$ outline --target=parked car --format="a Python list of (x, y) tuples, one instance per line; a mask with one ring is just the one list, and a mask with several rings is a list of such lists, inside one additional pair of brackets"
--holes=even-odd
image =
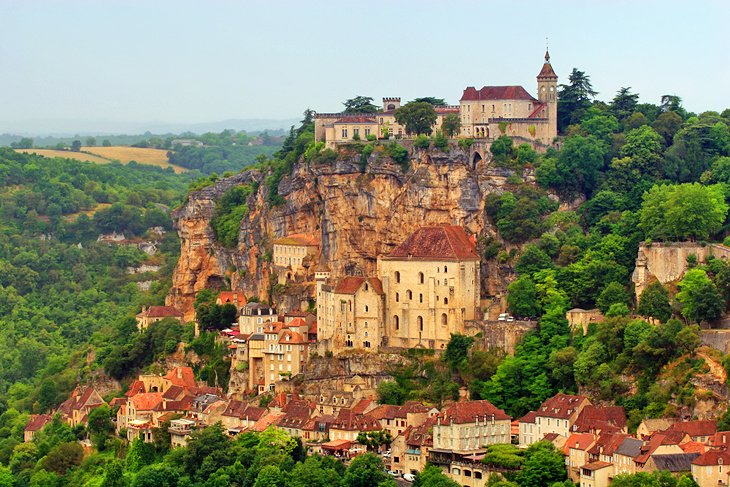
[(409, 482), (413, 482), (415, 479), (416, 478), (414, 474), (408, 473), (406, 473), (402, 475), (403, 479)]
[(399, 475), (396, 471), (390, 470), (389, 469), (388, 474), (394, 477), (398, 477)]

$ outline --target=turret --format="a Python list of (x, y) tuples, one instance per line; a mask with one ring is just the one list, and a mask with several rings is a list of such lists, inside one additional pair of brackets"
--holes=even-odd
[(400, 108), (401, 102), (401, 97), (383, 97), (383, 110), (386, 112), (390, 112)]
[(545, 62), (540, 72), (537, 77), (538, 93), (538, 99), (541, 103), (545, 103), (547, 107), (544, 118), (548, 118), (548, 127), (544, 142), (551, 143), (557, 135), (557, 85), (558, 77), (551, 66), (549, 53), (546, 49), (545, 58)]

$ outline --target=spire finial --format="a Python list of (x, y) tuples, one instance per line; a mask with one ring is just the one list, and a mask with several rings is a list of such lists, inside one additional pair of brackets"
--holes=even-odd
[(550, 62), (549, 47), (548, 37), (546, 37), (546, 47), (545, 60), (548, 64)]

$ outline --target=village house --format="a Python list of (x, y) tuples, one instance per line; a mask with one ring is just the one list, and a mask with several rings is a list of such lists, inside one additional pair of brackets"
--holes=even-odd
[(317, 344), (319, 353), (323, 355), (328, 352), (336, 354), (355, 349), (370, 352), (378, 351), (380, 339), (384, 332), (382, 325), (384, 317), (384, 295), (381, 280), (372, 278), (349, 276), (341, 278), (333, 287), (320, 278), (317, 282)]
[(604, 433), (627, 433), (627, 420), (624, 408), (620, 406), (601, 406), (587, 405), (581, 411), (571, 428), (571, 432), (576, 433), (592, 433), (597, 435)]
[(249, 335), (256, 333), (263, 333), (265, 323), (277, 320), (276, 311), (273, 307), (255, 302), (244, 305), (240, 312), (239, 319), (239, 333)]
[(649, 418), (642, 421), (638, 427), (636, 434), (638, 438), (647, 438), (654, 434), (655, 432), (664, 431), (670, 428), (678, 420), (674, 418)]
[(360, 432), (365, 433), (383, 430), (382, 426), (378, 420), (371, 418), (355, 409), (341, 409), (338, 414), (334, 422), (330, 426), (329, 432), (330, 434), (330, 440), (346, 440), (355, 443)]
[(231, 304), (235, 306), (238, 313), (240, 314), (243, 308), (247, 303), (246, 297), (243, 292), (239, 291), (221, 291), (216, 298), (216, 304), (222, 306), (226, 304)]
[[(493, 140), (502, 135), (517, 137), (544, 144), (550, 144), (557, 136), (558, 77), (551, 66), (550, 55), (546, 51), (544, 63), (537, 77), (537, 99), (521, 86), (485, 86), (478, 90), (471, 86), (464, 89), (458, 106), (435, 107), (437, 117), (433, 130), (440, 131), (446, 115), (455, 114), (460, 118), (460, 137)], [(395, 112), (401, 105), (401, 98), (383, 98), (383, 106), (380, 112), (364, 114), (334, 113), (320, 113), (315, 116), (315, 141), (325, 141), (328, 147), (333, 148), (338, 144), (374, 137), (380, 138), (401, 137), (407, 135), (404, 127), (395, 121)]]
[(392, 470), (402, 473), (408, 473), (415, 474), (422, 471), (426, 466), (431, 448), (433, 447), (433, 427), (436, 423), (436, 417), (431, 415), (425, 422), (418, 426), (408, 426), (404, 432), (396, 437), (391, 445), (392, 455)]
[(162, 320), (168, 318), (181, 322), (183, 319), (183, 313), (170, 306), (152, 306), (148, 307), (143, 307), (141, 312), (136, 315), (137, 328), (140, 331), (147, 329), (151, 324)]
[(237, 400), (230, 400), (221, 417), (221, 422), (223, 426), (227, 431), (229, 435), (235, 435), (241, 432), (251, 429), (257, 421), (267, 413), (267, 409), (263, 408), (252, 406), (245, 402)]
[(612, 477), (613, 467), (611, 463), (600, 461), (596, 461), (583, 465), (580, 470), (580, 487), (608, 487)]
[(78, 386), (72, 393), (70, 397), (59, 406), (56, 412), (60, 414), (63, 420), (72, 427), (82, 424), (88, 423), (88, 414), (94, 409), (106, 403), (94, 387), (88, 386)]
[(281, 268), (284, 272), (286, 279), (291, 280), (297, 275), (305, 274), (311, 262), (312, 257), (318, 255), (320, 243), (317, 236), (309, 234), (293, 234), (275, 240), (273, 244), (272, 264), (277, 268)]
[(444, 349), (452, 334), (464, 334), (464, 321), (477, 319), (480, 314), (480, 290), (479, 261), (474, 242), (461, 227), (446, 225), (421, 227), (386, 256), (379, 256), (377, 266), (385, 298), (385, 325), (383, 344), (390, 347)]
[(630, 437), (625, 437), (614, 451), (612, 460), (613, 470), (613, 476), (621, 474), (633, 474), (637, 472), (637, 468), (635, 460), (642, 452), (643, 441)]
[(332, 415), (321, 415), (319, 416), (311, 417), (302, 429), (302, 437), (310, 448), (313, 442), (321, 443), (329, 439), (329, 430), (331, 425), (336, 421), (336, 417)]
[(291, 400), (282, 408), (283, 416), (278, 419), (274, 424), (292, 437), (304, 437), (304, 429), (308, 422), (313, 411), (313, 407), (308, 401), (302, 400)]
[(46, 414), (32, 414), (24, 430), (24, 442), (28, 442), (33, 441), (36, 433), (44, 428), (46, 424), (50, 422), (54, 418), (50, 415)]
[[(520, 420), (520, 447), (526, 447), (535, 442), (540, 441), (547, 433), (554, 433), (565, 438), (569, 436), (573, 426), (584, 407), (591, 405), (586, 397), (559, 393), (543, 403), (533, 415), (527, 415)], [(534, 421), (534, 428), (529, 427), (530, 421)], [(535, 434), (529, 433), (533, 430)], [(525, 434), (521, 434), (524, 429)]]
[(706, 443), (717, 433), (717, 420), (692, 420), (690, 421), (677, 421), (664, 431), (666, 432), (673, 431), (677, 431), (688, 434), (693, 442)]
[(170, 419), (170, 425), (168, 429), (171, 437), (171, 447), (174, 448), (187, 446), (188, 440), (193, 430), (196, 425), (195, 421), (186, 418)]
[(413, 401), (409, 401), (400, 406), (383, 404), (376, 407), (366, 414), (370, 417), (379, 420), (384, 429), (394, 438), (400, 435), (409, 427), (416, 427), (421, 425), (430, 417), (436, 416), (440, 412), (436, 408), (427, 406), (421, 403)]
[(717, 487), (730, 485), (730, 450), (711, 450), (702, 454), (691, 462), (691, 475), (700, 487)]
[(580, 482), (581, 472), (581, 467), (588, 463), (589, 459), (588, 449), (595, 443), (596, 437), (591, 433), (573, 433), (568, 437), (563, 446), (562, 450), (565, 457), (566, 466), (570, 480), (575, 483)]

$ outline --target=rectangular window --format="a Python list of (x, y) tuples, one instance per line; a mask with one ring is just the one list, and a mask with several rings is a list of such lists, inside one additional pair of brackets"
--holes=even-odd
[(341, 134), (342, 132), (342, 138), (348, 138), (348, 130), (347, 128), (343, 128)]
[(371, 129), (369, 128), (365, 128), (364, 132), (366, 137), (370, 135), (371, 131)]
[(353, 131), (353, 137), (358, 136), (359, 136), (359, 128), (354, 128)]

